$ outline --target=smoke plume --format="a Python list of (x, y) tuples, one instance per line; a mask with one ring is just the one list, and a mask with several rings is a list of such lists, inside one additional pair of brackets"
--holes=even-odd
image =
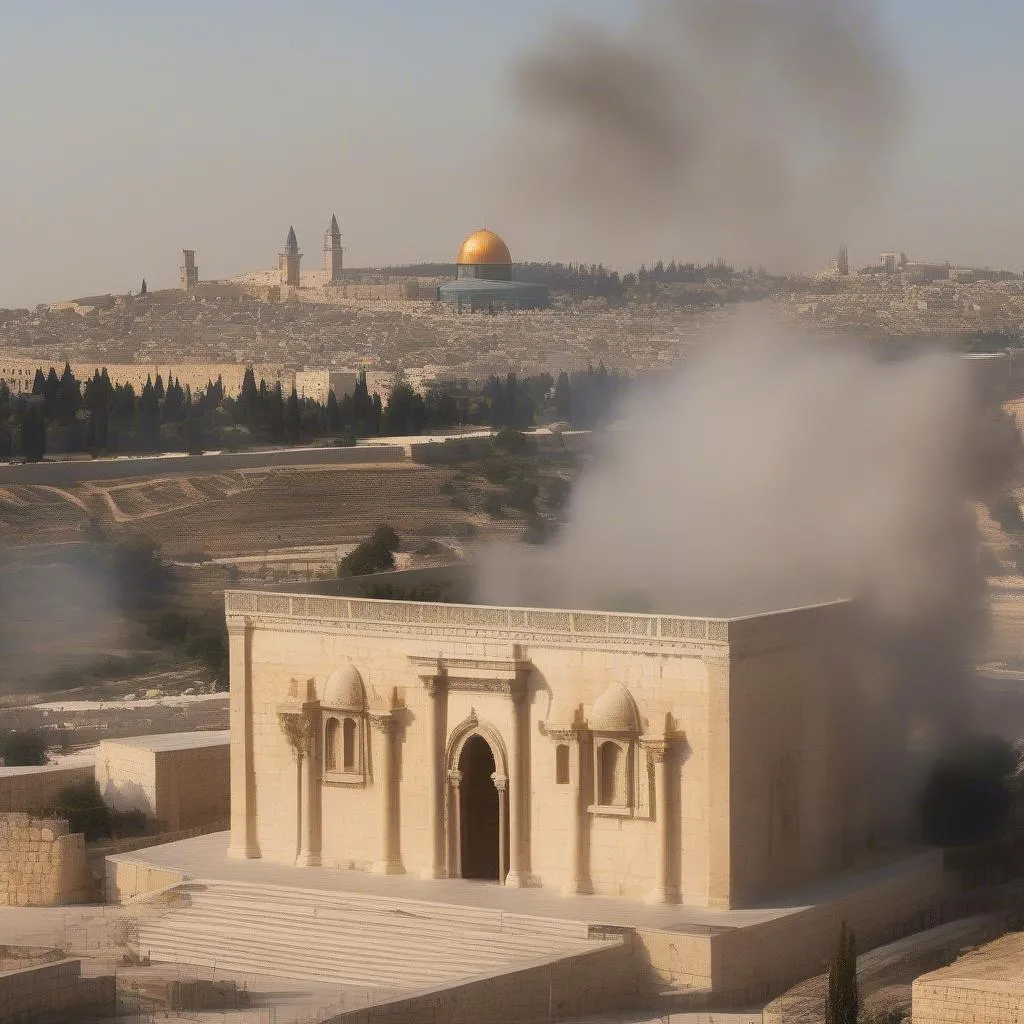
[(880, 362), (863, 346), (799, 336), (753, 316), (740, 319), (678, 371), (633, 393), (572, 495), (564, 531), (543, 548), (496, 547), (480, 554), (476, 599), (485, 604), (635, 611), (728, 618), (846, 598), (857, 598), (863, 615), (864, 647), (894, 669), (889, 692), (875, 696), (877, 720), (898, 722), (904, 749), (914, 733), (942, 742), (967, 723), (968, 670), (985, 637), (986, 601), (971, 500), (991, 500), (1016, 466), (1021, 443), (1015, 426), (995, 408), (984, 406), (962, 360), (939, 353), (897, 362)]
[(878, 186), (885, 160), (906, 121), (905, 86), (896, 60), (865, 4), (852, 0), (644, 0), (632, 34), (616, 35), (588, 24), (564, 24), (545, 45), (524, 56), (514, 67), (514, 89), (524, 117), (509, 160), (526, 207), (544, 204), (546, 214), (577, 213), (572, 233), (598, 232), (672, 255), (681, 245), (778, 263), (805, 259), (812, 246), (836, 246), (856, 206)]

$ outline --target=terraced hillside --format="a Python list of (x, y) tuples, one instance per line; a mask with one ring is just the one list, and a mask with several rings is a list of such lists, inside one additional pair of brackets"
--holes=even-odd
[(377, 466), (243, 471), (195, 476), (169, 476), (112, 483), (84, 483), (57, 488), (37, 485), (5, 485), (0, 488), (0, 549), (80, 540), (91, 519), (115, 534), (122, 531), (151, 537), (170, 559), (202, 552), (210, 556), (251, 554), (282, 546), (342, 543), (362, 539), (379, 521), (391, 522), (403, 537), (446, 536), (470, 520), (481, 531), (507, 532), (511, 524), (495, 522), (470, 510), (456, 511), (439, 488), (453, 476), (450, 470), (405, 464)]

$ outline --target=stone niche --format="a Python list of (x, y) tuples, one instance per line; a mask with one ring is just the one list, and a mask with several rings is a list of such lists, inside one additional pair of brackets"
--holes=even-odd
[(70, 834), (68, 821), (60, 819), (39, 819), (23, 813), (0, 814), (0, 906), (52, 906), (88, 902), (89, 890), (84, 836), (80, 833)]

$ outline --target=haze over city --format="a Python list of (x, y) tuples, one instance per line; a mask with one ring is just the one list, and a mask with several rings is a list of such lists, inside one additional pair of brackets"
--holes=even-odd
[[(182, 3), (174, 12), (116, 1), (88, 11), (53, 2), (28, 5), (5, 13), (0, 59), (6, 95), (18, 97), (0, 112), (6, 156), (0, 168), (5, 245), (0, 260), (0, 306), (25, 306), (105, 291), (127, 291), (146, 277), (152, 289), (176, 284), (181, 247), (197, 248), (205, 277), (228, 277), (271, 264), (291, 223), (304, 249), (315, 252), (331, 210), (339, 215), (350, 267), (453, 260), (456, 240), (483, 223), (500, 225), (519, 260), (595, 260), (624, 270), (660, 258), (780, 262), (770, 245), (754, 253), (712, 227), (672, 223), (672, 231), (605, 232), (531, 203), (528, 190), (508, 189), (509, 149), (521, 117), (512, 75), (521, 56), (545, 45), (565, 19), (599, 24), (616, 38), (630, 31), (637, 7), (625, 0), (529, 0), (501, 7), (450, 0), (414, 5), (392, 2), (297, 3), (283, 16), (274, 5)], [(1024, 9), (997, 0), (971, 5), (915, 0), (881, 10), (880, 36), (897, 59), (903, 83), (892, 103), (905, 109), (898, 136), (845, 238), (856, 266), (875, 261), (879, 250), (901, 249), (924, 258), (1019, 269), (1015, 220), (1009, 216), (1024, 162), (1024, 147), (1012, 130), (1017, 60), (1012, 48), (1024, 27)], [(825, 265), (840, 241), (830, 229), (825, 237), (806, 239), (815, 266)]]

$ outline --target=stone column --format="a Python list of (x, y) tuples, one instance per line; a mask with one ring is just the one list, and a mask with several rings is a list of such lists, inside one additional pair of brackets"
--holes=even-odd
[(321, 745), (318, 741), (319, 715), (309, 710), (303, 714), (304, 742), (301, 758), (302, 778), (302, 833), (297, 865), (310, 867), (321, 866), (320, 793), (319, 749)]
[(397, 874), (404, 873), (399, 850), (399, 814), (397, 784), (395, 769), (397, 723), (392, 714), (388, 713), (371, 715), (370, 720), (381, 740), (380, 751), (377, 759), (380, 769), (381, 811), (380, 857), (373, 867), (373, 872), (379, 874)]
[(499, 805), (499, 884), (506, 884), (507, 865), (506, 860), (506, 823), (508, 814), (507, 791), (508, 780), (506, 776), (496, 773), (491, 776), (498, 791)]
[(664, 740), (644, 742), (643, 746), (655, 768), (656, 814), (656, 830), (655, 886), (646, 899), (648, 903), (673, 903), (678, 901), (678, 893), (672, 884), (670, 857), (672, 830), (669, 796), (672, 763), (670, 742)]
[(445, 678), (440, 670), (437, 675), (425, 679), (425, 688), (428, 695), (427, 727), (428, 731), (428, 849), (429, 863), (422, 871), (422, 877), (431, 879), (442, 878), (446, 876), (444, 821), (445, 773), (443, 732), (445, 725), (445, 710), (447, 691)]
[(525, 887), (529, 885), (530, 875), (530, 865), (529, 861), (526, 780), (528, 776), (528, 766), (524, 764), (524, 733), (525, 687), (514, 684), (511, 690), (512, 708), (512, 723), (510, 748), (509, 813), (510, 869), (504, 884), (510, 887)]
[(297, 839), (296, 866), (315, 866), (319, 864), (319, 851), (314, 857), (312, 850), (314, 843), (313, 835), (314, 815), (312, 805), (312, 795), (315, 784), (311, 770), (315, 715), (300, 707), (282, 706), (278, 711), (279, 723), (296, 758), (297, 785), (296, 789)]
[(450, 769), (448, 773), (451, 827), (450, 842), (451, 855), (449, 859), (449, 870), (451, 877), (462, 878), (461, 849), (462, 845), (461, 818), (461, 790), (462, 772), (456, 769)]
[(562, 895), (568, 896), (587, 891), (584, 879), (586, 873), (583, 864), (583, 821), (586, 811), (583, 803), (581, 750), (580, 735), (577, 727), (565, 729), (548, 729), (548, 735), (556, 745), (565, 744), (569, 747), (570, 791), (569, 840), (567, 850), (567, 878), (561, 889)]
[(251, 619), (231, 615), (227, 623), (229, 638), (230, 808), (231, 829), (228, 856), (235, 859), (258, 858), (260, 854), (257, 840), (254, 760), (253, 751), (253, 713), (251, 659), (253, 624)]

